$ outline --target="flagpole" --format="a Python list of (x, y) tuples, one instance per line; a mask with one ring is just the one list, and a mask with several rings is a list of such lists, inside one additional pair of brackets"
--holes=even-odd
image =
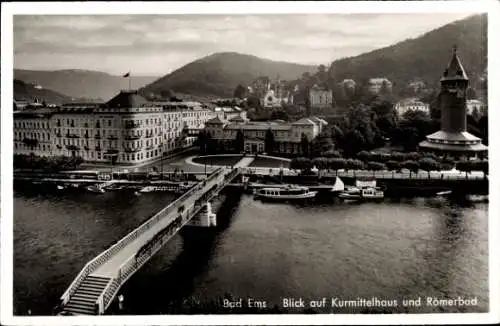
[(131, 75), (129, 71), (129, 77), (128, 75), (129, 83), (129, 91), (131, 91), (132, 90), (131, 85)]

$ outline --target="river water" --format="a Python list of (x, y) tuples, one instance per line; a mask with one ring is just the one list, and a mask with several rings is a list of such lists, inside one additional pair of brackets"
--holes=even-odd
[[(221, 306), (215, 310), (210, 304), (221, 298), (265, 301), (266, 307), (277, 307), (282, 312), (300, 312), (304, 309), (283, 308), (283, 298), (311, 300), (333, 297), (342, 300), (371, 299), (398, 300), (398, 306), (390, 310), (396, 312), (484, 312), (488, 310), (488, 207), (487, 203), (451, 202), (446, 199), (388, 199), (381, 203), (348, 204), (331, 201), (299, 205), (261, 202), (248, 195), (231, 194), (225, 201), (218, 215), (218, 227), (214, 229), (188, 228), (177, 235), (120, 290), (125, 298), (123, 310), (111, 309), (110, 313), (140, 314), (185, 313), (186, 302), (220, 313), (238, 312)], [(14, 314), (50, 315), (58, 299), (86, 262), (137, 226), (148, 217), (174, 199), (173, 195), (152, 193), (135, 196), (131, 193), (111, 192), (103, 194), (80, 193), (72, 194), (49, 193), (41, 194), (37, 191), (16, 190), (14, 198)], [(401, 300), (431, 297), (439, 298), (477, 298), (477, 304), (466, 306), (427, 306), (423, 301), (421, 307), (404, 307)], [(329, 306), (315, 311), (339, 313), (381, 311), (358, 308), (342, 308)]]

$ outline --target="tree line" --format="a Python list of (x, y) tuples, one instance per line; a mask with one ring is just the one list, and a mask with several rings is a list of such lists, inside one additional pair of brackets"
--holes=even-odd
[(55, 156), (48, 157), (32, 155), (18, 154), (13, 155), (13, 163), (14, 169), (26, 169), (39, 170), (54, 171), (74, 170), (78, 168), (84, 161), (82, 157), (77, 157)]
[(319, 170), (361, 170), (380, 171), (384, 170), (393, 171), (400, 171), (403, 169), (407, 169), (411, 172), (417, 173), (420, 169), (429, 173), (433, 171), (449, 170), (456, 168), (457, 170), (469, 173), (472, 171), (482, 171), (486, 174), (488, 174), (489, 165), (487, 160), (464, 160), (456, 161), (449, 157), (440, 158), (432, 153), (422, 153), (412, 152), (408, 153), (394, 152), (389, 154), (381, 153), (371, 153), (366, 151), (362, 151), (357, 154), (355, 158), (343, 158), (339, 152), (335, 151), (329, 151), (322, 154), (322, 156), (313, 158), (303, 157), (293, 158), (290, 164), (290, 168), (305, 171), (310, 171), (314, 166)]

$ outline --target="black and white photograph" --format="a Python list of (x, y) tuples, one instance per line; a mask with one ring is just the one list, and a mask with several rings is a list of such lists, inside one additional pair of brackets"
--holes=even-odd
[(494, 34), (500, 6), (494, 1), (465, 1), (386, 3), (373, 1), (362, 4), (325, 2), (253, 3), (246, 2), (164, 3), (2, 3), (2, 178), (1, 253), (2, 325), (34, 325), (47, 316), (47, 324), (99, 324), (104, 317), (107, 324), (241, 324), (254, 322), (287, 324), (392, 323), (424, 323), (427, 315), (435, 323), (498, 322), (498, 226), (498, 201), (498, 178), (498, 133), (489, 121), (498, 121), (499, 95), (494, 93), (499, 71), (491, 51), (499, 55)]

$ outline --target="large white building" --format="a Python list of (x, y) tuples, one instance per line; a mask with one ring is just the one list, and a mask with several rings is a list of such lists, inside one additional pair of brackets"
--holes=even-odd
[(321, 131), (327, 124), (327, 122), (316, 117), (304, 118), (292, 123), (280, 122), (254, 122), (240, 118), (235, 118), (229, 121), (224, 121), (217, 117), (207, 121), (205, 131), (209, 133), (212, 139), (217, 142), (218, 149), (223, 150), (235, 150), (234, 144), (238, 131), (242, 131), (244, 138), (244, 150), (251, 153), (265, 152), (265, 140), (268, 130), (272, 131), (275, 143), (274, 150), (275, 153), (291, 154), (302, 154), (302, 148), (301, 143), (303, 135), (310, 141), (317, 137)]
[(408, 99), (405, 99), (400, 101), (395, 104), (395, 109), (397, 113), (400, 117), (404, 115), (406, 112), (411, 111), (422, 111), (428, 114), (430, 114), (430, 109), (429, 104), (421, 102), (416, 99), (412, 98)]
[(466, 105), (467, 114), (470, 115), (476, 115), (479, 117), (486, 115), (485, 106), (483, 102), (479, 100), (475, 99), (469, 99), (471, 100), (467, 100)]
[(182, 148), (192, 145), (196, 134), (205, 127), (205, 122), (215, 116), (214, 112), (205, 108), (200, 103), (182, 102), (149, 102), (134, 91), (123, 91), (105, 104), (68, 104), (57, 108), (18, 112), (14, 113), (14, 152), (20, 154), (33, 154), (41, 156), (81, 156), (85, 161), (134, 165), (156, 159)]

